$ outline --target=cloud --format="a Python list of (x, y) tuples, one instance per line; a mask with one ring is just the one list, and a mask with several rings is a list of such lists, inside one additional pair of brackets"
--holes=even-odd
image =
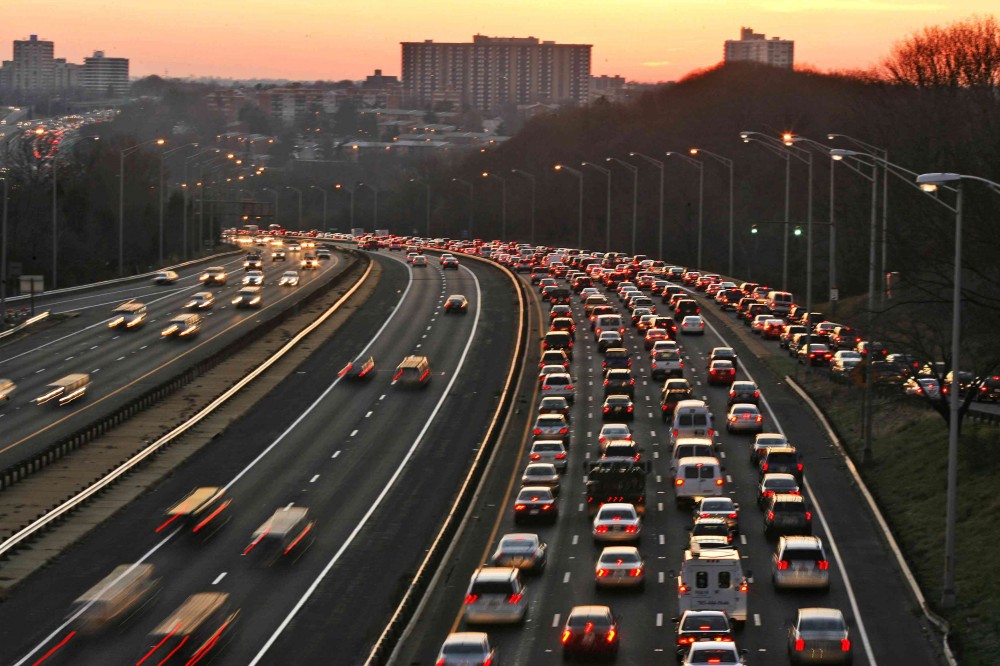
[(645, 67), (662, 67), (669, 66), (673, 64), (671, 61), (649, 61), (641, 63)]
[(765, 11), (780, 13), (829, 12), (872, 13), (888, 13), (899, 12), (916, 13), (937, 12), (948, 9), (947, 5), (939, 3), (927, 2), (898, 2), (891, 0), (773, 0), (760, 3), (759, 7)]

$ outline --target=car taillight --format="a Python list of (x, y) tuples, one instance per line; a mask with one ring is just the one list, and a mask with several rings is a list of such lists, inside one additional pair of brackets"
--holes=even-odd
[(557, 454), (556, 454), (555, 458), (559, 460), (563, 459), (566, 457), (566, 453), (559, 453)]
[(689, 590), (688, 586), (684, 584), (680, 584), (678, 587), (678, 593), (681, 594), (686, 594)]
[(606, 570), (602, 568), (603, 569), (598, 569), (596, 573), (597, 577), (605, 577), (609, 575), (609, 571)]
[(541, 457), (541, 455), (537, 453), (535, 453), (530, 455), (530, 459), (533, 460), (539, 460)]
[(810, 511), (806, 511), (805, 514), (805, 516), (807, 521), (811, 521), (812, 517), (812, 513)]
[(538, 435), (542, 433), (542, 430), (538, 428), (535, 428), (533, 432), (533, 434)]
[(567, 643), (571, 636), (571, 634), (570, 630), (566, 629), (565, 629), (562, 635), (561, 640), (562, 643)]
[(605, 533), (608, 531), (608, 527), (605, 525), (598, 525), (595, 529), (596, 534), (597, 533)]
[(684, 485), (684, 480), (680, 478), (676, 478), (678, 479), (675, 479), (675, 486), (680, 486)]
[(780, 570), (787, 570), (789, 567), (789, 562), (786, 560), (780, 560), (777, 564), (777, 569)]
[(465, 601), (466, 604), (470, 604), (475, 603), (478, 599), (479, 595), (470, 593), (466, 596)]
[(757, 423), (761, 423), (763, 419), (762, 420), (762, 415), (757, 415), (755, 419)]
[(627, 408), (627, 412), (631, 413), (632, 411), (633, 413), (633, 406), (629, 405)]
[[(606, 406), (602, 409), (604, 413), (608, 413), (610, 411), (610, 407)], [(600, 440), (600, 441), (604, 441), (602, 437)]]
[(559, 434), (567, 434), (568, 432), (568, 428), (561, 428), (559, 432)]
[(613, 629), (609, 629), (608, 633), (606, 635), (606, 639), (608, 643), (613, 643), (616, 637), (616, 630), (612, 628)]
[(775, 516), (774, 512), (769, 510), (767, 520), (769, 521), (773, 521)]
[(522, 598), (521, 592), (516, 594), (511, 594), (506, 601), (510, 604), (516, 604), (520, 602)]
[(803, 639), (800, 638), (795, 640), (794, 645), (794, 651), (804, 651), (805, 643)]
[(803, 471), (803, 465), (802, 463), (798, 463), (797, 466), (798, 471)]
[(734, 520), (738, 518), (738, 513), (733, 512), (733, 513), (728, 514), (728, 518)]
[(851, 645), (850, 640), (845, 638), (840, 640), (841, 648), (841, 652), (849, 652), (851, 649)]
[(830, 570), (829, 569), (829, 562), (825, 560), (819, 560), (821, 561), (817, 561), (817, 566), (819, 570), (824, 571)]
[(574, 389), (574, 385), (566, 385), (566, 389), (568, 390), (572, 390)]
[(639, 568), (635, 568), (630, 570), (629, 573), (630, 577), (637, 577), (643, 574), (643, 570), (640, 566)]
[(764, 463), (761, 468), (764, 472), (768, 471), (769, 467), (768, 463)]
[(730, 422), (735, 422), (737, 421), (737, 417), (734, 415), (735, 416), (730, 416), (729, 419)]
[(745, 580), (738, 586), (738, 591), (744, 593), (748, 591), (748, 584)]
[(637, 531), (637, 526), (633, 525), (627, 525), (625, 531), (627, 533), (636, 533)]
[(724, 479), (720, 478), (719, 478), (715, 480), (715, 485), (720, 486), (722, 486), (724, 482)]
[(759, 391), (755, 391), (753, 395), (754, 395), (755, 398), (758, 398), (759, 396)]
[(518, 504), (514, 506), (515, 511), (522, 511), (526, 509), (526, 505), (522, 504)]

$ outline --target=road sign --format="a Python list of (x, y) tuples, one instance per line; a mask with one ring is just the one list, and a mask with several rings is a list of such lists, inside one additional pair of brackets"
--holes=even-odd
[(44, 291), (44, 276), (40, 275), (20, 275), (19, 278), (20, 282), (19, 286), (21, 294), (36, 294)]
[(839, 289), (836, 287), (832, 287), (830, 290), (830, 302), (839, 301)]

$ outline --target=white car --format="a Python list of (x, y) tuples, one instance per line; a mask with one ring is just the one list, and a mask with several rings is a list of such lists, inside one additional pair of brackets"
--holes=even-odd
[(600, 444), (610, 440), (632, 440), (632, 431), (627, 424), (619, 423), (608, 423), (603, 425), (599, 433), (598, 442)]
[(185, 308), (197, 310), (212, 308), (215, 299), (211, 292), (195, 292), (185, 304)]
[(706, 666), (710, 665), (727, 666), (740, 666), (746, 663), (745, 656), (738, 651), (734, 642), (728, 641), (700, 641), (692, 644), (683, 657), (682, 666)]
[(559, 472), (565, 472), (567, 465), (567, 452), (565, 446), (562, 441), (556, 440), (537, 440), (532, 443), (529, 455), (530, 461), (534, 463), (552, 463)]
[(298, 286), (300, 277), (296, 271), (285, 271), (279, 280), (279, 286)]
[(573, 403), (575, 399), (575, 387), (570, 373), (554, 373), (546, 375), (541, 384), (542, 396), (561, 396)]
[(644, 588), (645, 582), (645, 563), (637, 548), (633, 546), (610, 546), (603, 549), (595, 565), (595, 586), (600, 587), (609, 587), (616, 586)]
[(629, 541), (636, 542), (640, 539), (641, 529), (641, 519), (634, 505), (627, 503), (606, 503), (599, 508), (593, 520), (592, 527), (592, 536), (595, 543), (608, 542)]
[(250, 270), (244, 276), (242, 280), (242, 284), (249, 286), (262, 286), (264, 279), (264, 274), (262, 271)]
[(688, 315), (683, 318), (680, 327), (680, 332), (683, 334), (688, 334), (703, 335), (705, 326), (703, 319), (700, 315)]
[(493, 567), (483, 566), (476, 570), (471, 579), (465, 599), (463, 613), (466, 623), (473, 624), (520, 623), (524, 621), (528, 606), (525, 594), (525, 587), (522, 583), (519, 570), (514, 567)]
[(727, 417), (727, 421), (726, 428), (729, 433), (742, 432), (749, 432), (757, 434), (763, 432), (763, 417), (757, 405), (749, 403), (736, 403), (731, 408)]
[(496, 651), (490, 646), (488, 634), (481, 632), (456, 632), (448, 635), (439, 651), (437, 659), (434, 663), (441, 666), (465, 666), (495, 663)]

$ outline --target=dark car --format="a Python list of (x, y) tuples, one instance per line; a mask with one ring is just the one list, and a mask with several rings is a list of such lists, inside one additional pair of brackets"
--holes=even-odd
[(613, 658), (617, 656), (619, 641), (617, 619), (608, 606), (577, 606), (572, 609), (566, 621), (561, 638), (564, 660), (583, 655), (598, 655)]
[(854, 349), (858, 342), (862, 342), (857, 330), (852, 327), (843, 325), (835, 327), (829, 336), (828, 343), (834, 350), (847, 350)]
[(760, 475), (771, 473), (785, 473), (793, 475), (801, 485), (803, 474), (803, 465), (796, 448), (792, 446), (784, 446), (782, 447), (769, 447), (759, 456), (758, 469)]
[(550, 330), (555, 331), (565, 331), (570, 334), (571, 338), (575, 340), (575, 336), (576, 326), (574, 320), (570, 317), (558, 317), (551, 319)]
[(792, 338), (797, 334), (803, 334), (807, 333), (807, 329), (805, 326), (798, 324), (787, 324), (779, 337), (779, 346), (784, 349), (789, 349), (789, 344)]
[(549, 331), (544, 336), (542, 344), (543, 351), (554, 349), (562, 349), (572, 360), (572, 355), (573, 341), (571, 336), (568, 332), (562, 331)]
[(709, 610), (688, 610), (683, 613), (680, 618), (672, 618), (677, 627), (676, 644), (678, 659), (686, 654), (692, 643), (704, 641), (733, 641), (732, 628), (725, 611)]
[(710, 352), (709, 363), (718, 360), (727, 360), (732, 362), (734, 368), (739, 369), (738, 356), (735, 350), (730, 347), (716, 347)]
[(737, 403), (744, 403), (757, 404), (760, 396), (759, 390), (755, 383), (751, 381), (741, 380), (732, 382), (730, 387), (727, 404), (730, 406)]
[(770, 539), (780, 535), (812, 535), (812, 513), (808, 510), (804, 499), (801, 495), (780, 493), (772, 496), (764, 511), (764, 528), (765, 536)]
[(628, 395), (620, 394), (607, 395), (602, 408), (602, 420), (607, 421), (620, 421), (625, 420), (630, 421), (634, 420), (634, 406), (632, 400)]
[(828, 366), (833, 355), (829, 348), (826, 344), (822, 344), (810, 343), (807, 348), (803, 345), (801, 349), (798, 349), (797, 353), (798, 363), (803, 363), (809, 366)]
[(681, 299), (676, 304), (673, 317), (675, 321), (681, 321), (686, 316), (700, 315), (700, 307), (696, 301), (692, 299)]
[(603, 383), (605, 396), (617, 394), (624, 394), (634, 398), (635, 386), (635, 381), (630, 369), (615, 368), (606, 371)]
[(604, 356), (602, 363), (602, 368), (606, 370), (615, 369), (626, 369), (631, 368), (632, 364), (629, 350), (623, 347), (611, 347), (606, 350)]
[(910, 354), (894, 353), (886, 356), (885, 360), (890, 363), (894, 364), (902, 373), (908, 377), (916, 376), (920, 368), (923, 364)]
[(745, 325), (749, 326), (750, 324), (756, 316), (761, 315), (770, 314), (771, 310), (767, 304), (756, 302), (748, 306), (742, 314), (742, 317)]
[(983, 379), (980, 386), (976, 399), (980, 401), (995, 403), (1000, 399), (1000, 376), (994, 375)]
[(661, 414), (663, 422), (666, 422), (673, 417), (673, 413), (677, 403), (682, 400), (692, 399), (693, 394), (693, 390), (687, 379), (669, 379), (665, 383), (661, 393)]

